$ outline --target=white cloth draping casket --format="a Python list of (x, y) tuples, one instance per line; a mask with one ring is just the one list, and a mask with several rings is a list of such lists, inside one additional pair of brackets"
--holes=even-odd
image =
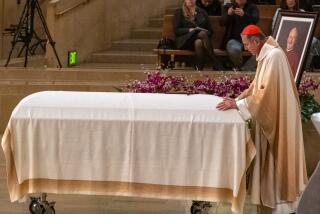
[(320, 134), (320, 112), (318, 113), (316, 113), (311, 116), (311, 119), (315, 127), (319, 134)]
[(230, 201), (233, 211), (240, 212), (243, 206), (245, 193), (245, 172), (255, 153), (246, 125), (236, 110), (223, 112), (215, 109), (221, 98), (209, 95), (193, 95), (81, 92), (48, 92), (33, 93), (21, 101), (14, 110), (2, 140), (2, 146), (5, 153), (7, 164), (9, 193), (12, 201), (19, 200), (27, 194), (41, 192), (64, 194), (85, 194), (135, 196), (174, 199), (218, 201)]

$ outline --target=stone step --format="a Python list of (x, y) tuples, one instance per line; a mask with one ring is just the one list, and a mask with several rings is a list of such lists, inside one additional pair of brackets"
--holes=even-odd
[(163, 17), (154, 17), (156, 18), (151, 18), (149, 21), (149, 27), (162, 27), (163, 23), (163, 19), (164, 21)]
[(150, 27), (146, 27), (148, 28), (143, 28), (137, 29), (132, 32), (132, 38), (135, 39), (160, 39), (162, 35), (162, 28)]
[[(45, 59), (44, 55), (35, 55), (33, 56), (28, 56), (28, 67), (36, 67), (40, 65), (44, 65), (45, 63)], [(18, 57), (12, 57), (8, 66), (9, 67), (20, 67), (24, 66), (25, 58), (26, 57), (22, 57), (16, 58)], [(0, 62), (0, 67), (4, 67), (6, 63), (7, 59), (1, 59)]]
[(112, 69), (114, 68), (106, 69), (96, 69), (92, 67), (79, 69), (79, 67), (65, 68), (60, 69), (56, 68), (49, 68), (45, 69), (37, 68), (25, 68), (21, 67), (11, 68), (0, 68), (0, 84), (3, 82), (8, 82), (9, 85), (14, 85), (15, 80), (25, 81), (24, 85), (29, 85), (30, 81), (49, 82), (52, 84), (62, 81), (68, 81), (72, 82), (87, 81), (99, 82), (110, 81), (117, 81), (125, 79), (129, 74), (132, 75), (132, 73), (139, 75), (135, 78), (144, 73), (139, 70), (131, 69)]
[[(117, 82), (107, 83), (104, 85), (83, 85), (85, 86), (78, 85), (45, 85), (45, 83), (42, 85), (27, 85), (29, 86), (21, 85), (16, 85), (9, 87), (0, 85), (0, 95), (8, 97), (7, 101), (11, 103), (2, 104), (4, 105), (2, 107), (8, 110), (8, 117), (10, 117), (13, 108), (25, 97), (31, 94), (42, 91), (93, 91), (97, 92), (116, 91), (115, 86), (120, 86), (125, 83), (125, 80)], [(0, 123), (2, 127), (1, 128), (3, 132), (8, 122), (7, 118), (3, 118)], [(4, 178), (5, 174), (0, 173), (0, 178)], [(12, 96), (8, 94), (13, 94)], [(8, 89), (4, 88), (7, 87)]]
[(146, 70), (148, 71), (156, 69), (156, 64), (127, 64), (121, 63), (123, 64), (109, 63), (82, 63), (84, 64), (80, 64), (76, 67), (81, 68), (87, 68), (102, 69), (102, 71), (104, 71), (109, 72), (105, 69), (128, 69), (129, 71), (132, 70), (136, 71), (137, 70), (142, 70), (140, 71)]
[(158, 41), (157, 39), (129, 39), (125, 40), (122, 40), (113, 42), (111, 50), (120, 51), (151, 51), (155, 48), (156, 48)]
[(157, 55), (152, 53), (152, 51), (145, 52), (141, 51), (104, 51), (106, 52), (101, 52), (92, 54), (92, 62), (97, 63), (115, 63), (119, 64), (123, 63), (128, 64), (152, 64), (157, 62)]

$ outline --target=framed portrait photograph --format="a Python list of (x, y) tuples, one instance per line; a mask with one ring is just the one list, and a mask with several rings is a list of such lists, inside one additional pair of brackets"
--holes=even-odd
[(305, 62), (309, 49), (314, 33), (315, 29), (318, 19), (318, 14), (316, 13), (297, 12), (285, 11), (279, 11), (278, 15), (276, 19), (274, 31), (272, 32), (272, 36), (275, 38), (286, 54), (297, 86), (298, 86), (301, 80), (303, 74)]

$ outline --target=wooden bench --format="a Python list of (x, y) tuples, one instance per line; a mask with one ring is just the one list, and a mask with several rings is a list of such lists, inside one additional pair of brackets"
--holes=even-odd
[[(211, 16), (209, 17), (211, 25), (213, 31), (212, 44), (214, 49), (214, 53), (218, 56), (222, 57), (226, 57), (228, 53), (224, 50), (219, 49), (220, 46), (222, 42), (224, 33), (225, 33), (225, 27), (221, 25), (220, 20), (221, 20), (220, 16)], [(158, 54), (158, 58), (160, 61), (157, 63), (161, 64), (161, 61), (162, 56), (166, 55), (170, 55), (174, 57), (177, 56), (190, 56), (194, 55), (194, 51), (185, 50), (169, 49), (153, 49), (154, 53)], [(167, 38), (174, 39), (175, 35), (173, 27), (173, 15), (166, 15), (164, 16), (162, 36)], [(261, 17), (258, 24), (262, 30), (262, 31), (266, 33), (266, 35), (270, 35), (271, 33), (272, 18), (266, 17), (267, 18)], [(243, 51), (243, 56), (247, 57), (252, 55), (247, 51)]]
[[(257, 7), (259, 11), (260, 17), (268, 17), (272, 18), (274, 15), (276, 11), (279, 7), (279, 5), (257, 5)], [(175, 10), (179, 8), (177, 7), (172, 7), (167, 10), (167, 14), (174, 14)]]
[(259, 12), (259, 16), (262, 17), (268, 17), (273, 18), (274, 15), (276, 11), (280, 6), (278, 5), (271, 5), (268, 4), (264, 5), (257, 5)]

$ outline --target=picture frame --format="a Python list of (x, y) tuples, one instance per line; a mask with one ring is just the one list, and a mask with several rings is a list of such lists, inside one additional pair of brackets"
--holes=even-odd
[(318, 20), (318, 13), (314, 13), (294, 11), (290, 11), (280, 10), (277, 16), (274, 29), (272, 35), (276, 40), (282, 48), (286, 54), (293, 74), (296, 85), (299, 86), (303, 73), (306, 60), (311, 43)]

